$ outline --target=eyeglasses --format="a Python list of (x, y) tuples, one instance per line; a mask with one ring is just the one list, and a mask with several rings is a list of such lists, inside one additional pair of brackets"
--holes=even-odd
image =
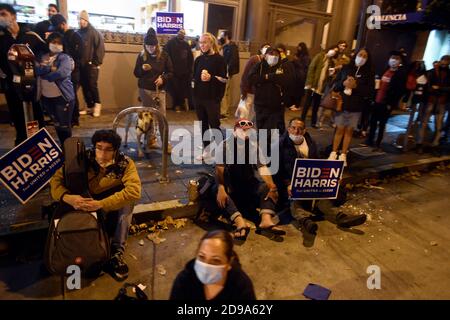
[(253, 127), (253, 122), (252, 122), (248, 120), (242, 120), (238, 122), (237, 122), (236, 126), (238, 126), (242, 128), (245, 127)]
[(94, 148), (98, 151), (105, 152), (114, 152), (114, 149), (112, 148), (107, 148), (103, 149), (97, 146)]

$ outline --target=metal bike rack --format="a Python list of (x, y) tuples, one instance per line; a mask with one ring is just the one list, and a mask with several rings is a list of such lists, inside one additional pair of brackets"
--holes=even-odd
[(161, 176), (159, 179), (160, 183), (169, 183), (168, 174), (168, 141), (169, 129), (168, 122), (165, 116), (159, 111), (155, 108), (151, 107), (138, 106), (134, 106), (123, 110), (117, 114), (113, 122), (113, 130), (117, 132), (118, 125), (122, 119), (129, 114), (141, 112), (149, 112), (153, 115), (156, 115), (158, 122), (163, 124), (163, 132), (161, 132), (161, 137), (163, 146), (162, 151), (162, 169)]

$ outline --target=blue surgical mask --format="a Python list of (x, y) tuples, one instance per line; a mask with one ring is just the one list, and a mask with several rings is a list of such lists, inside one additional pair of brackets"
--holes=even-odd
[(194, 268), (196, 274), (199, 280), (204, 284), (212, 284), (220, 282), (222, 280), (226, 265), (211, 265), (200, 261), (200, 260), (196, 259), (195, 261)]
[(355, 60), (355, 64), (357, 67), (361, 67), (362, 66), (366, 63), (367, 59), (359, 56), (356, 56)]
[(277, 56), (267, 55), (266, 58), (267, 63), (268, 63), (270, 67), (271, 65), (271, 67), (276, 65), (278, 63), (279, 59), (279, 57)]
[(389, 60), (389, 66), (392, 68), (396, 68), (398, 67), (400, 63), (399, 60), (392, 58), (390, 59)]

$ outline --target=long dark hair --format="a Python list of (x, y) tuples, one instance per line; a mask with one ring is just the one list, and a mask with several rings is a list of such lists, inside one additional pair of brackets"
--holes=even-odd
[(361, 47), (363, 48), (359, 48), (355, 53), (355, 54), (350, 63), (351, 65), (356, 67), (355, 60), (358, 54), (361, 50), (363, 50), (367, 52), (367, 59), (366, 63), (362, 66), (361, 65), (361, 69), (364, 68), (368, 68), (366, 69), (372, 70), (372, 62), (371, 55), (369, 51), (366, 47)]
[(220, 229), (217, 230), (209, 231), (201, 238), (197, 251), (200, 247), (203, 241), (209, 239), (219, 239), (223, 244), (224, 249), (224, 253), (227, 258), (229, 262), (234, 262), (239, 264), (239, 260), (237, 255), (233, 249), (233, 239), (230, 233), (224, 230)]
[[(298, 44), (297, 49), (296, 56), (298, 57), (305, 56), (309, 56), (309, 52), (307, 47), (305, 43), (303, 42), (302, 42)], [(298, 47), (302, 48), (300, 49), (302, 50), (298, 50)]]

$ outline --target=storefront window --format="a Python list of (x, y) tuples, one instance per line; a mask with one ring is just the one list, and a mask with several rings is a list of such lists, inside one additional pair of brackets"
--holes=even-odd
[(233, 33), (233, 24), (234, 18), (235, 8), (231, 6), (219, 5), (210, 3), (208, 7), (207, 31), (217, 36), (221, 30), (229, 30)]
[(150, 26), (155, 27), (155, 22), (156, 12), (168, 12), (168, 0), (125, 0), (127, 1), (119, 0), (98, 1), (88, 0), (68, 0), (68, 8), (69, 24), (73, 27), (78, 28), (78, 15), (81, 10), (86, 10), (89, 14), (91, 24), (98, 29), (119, 32), (146, 32)]
[(49, 4), (56, 4), (56, 0), (7, 0), (1, 2), (7, 3), (13, 5), (17, 13), (17, 18), (18, 22), (23, 23), (32, 23), (32, 24), (48, 19), (48, 15), (47, 10)]
[(309, 49), (312, 46), (315, 30), (316, 21), (310, 18), (303, 17), (296, 14), (279, 13), (275, 22), (275, 32), (274, 36), (277, 43), (282, 43), (289, 47), (297, 47), (298, 43), (305, 42), (305, 43)]

